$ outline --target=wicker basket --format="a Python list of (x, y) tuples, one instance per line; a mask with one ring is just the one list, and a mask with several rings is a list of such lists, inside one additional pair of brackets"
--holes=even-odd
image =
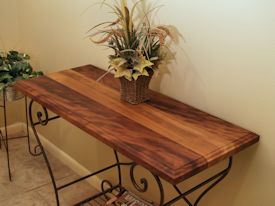
[(120, 90), (121, 96), (121, 100), (125, 101), (131, 104), (139, 104), (149, 100), (150, 99), (149, 92), (149, 84), (151, 79), (153, 75), (153, 72), (150, 72), (149, 76), (140, 76), (135, 82), (134, 80), (130, 81), (124, 78), (125, 77), (120, 78), (121, 89)]
[(4, 97), (6, 101), (10, 102), (19, 100), (23, 98), (24, 98), (24, 94), (19, 91), (17, 91), (14, 87), (10, 86), (6, 88), (5, 87), (5, 91), (0, 91), (0, 101), (4, 101), (3, 100)]

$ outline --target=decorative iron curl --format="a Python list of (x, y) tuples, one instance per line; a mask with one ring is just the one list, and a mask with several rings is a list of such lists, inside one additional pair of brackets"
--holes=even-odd
[[(228, 164), (226, 168), (220, 172), (201, 183), (185, 192), (182, 192), (179, 188), (178, 186), (174, 185), (175, 190), (179, 193), (179, 196), (175, 198), (164, 204), (164, 206), (169, 206), (177, 202), (178, 200), (183, 199), (188, 205), (189, 206), (198, 206), (198, 205), (204, 196), (220, 182), (227, 176), (230, 171), (232, 166), (233, 159), (231, 156), (228, 161)], [(209, 184), (210, 184), (198, 197), (195, 201), (195, 202), (196, 203), (192, 204), (187, 197), (189, 195), (206, 185)]]
[(134, 162), (130, 168), (130, 175), (131, 181), (137, 191), (144, 193), (145, 192), (148, 190), (148, 183), (147, 179), (143, 177), (143, 178), (140, 179), (140, 182), (141, 186), (138, 184), (135, 178), (134, 171), (137, 166), (136, 162), (135, 164)]
[(41, 107), (43, 108), (44, 116), (45, 114), (45, 119), (44, 120), (42, 119), (43, 115), (42, 112), (38, 111), (40, 112), (37, 112), (37, 118), (40, 124), (40, 125), (45, 126), (47, 125), (49, 121), (49, 117), (47, 109), (45, 107)]
[[(32, 129), (35, 137), (37, 141), (37, 145), (34, 148), (34, 154), (30, 149), (30, 151), (34, 156), (43, 155), (48, 171), (50, 175), (53, 187), (55, 194), (56, 202), (57, 206), (61, 205), (60, 204), (59, 201), (58, 190), (53, 173), (52, 169), (51, 168), (50, 163), (48, 159), (42, 144), (40, 140), (39, 136), (36, 130), (35, 126), (41, 124), (39, 125), (46, 126), (50, 120), (58, 118), (56, 117), (49, 119), (48, 113), (46, 108), (43, 107), (44, 115), (45, 115), (45, 119), (43, 121), (42, 118), (43, 114), (41, 112), (37, 112), (37, 117), (39, 122), (34, 122), (32, 113), (33, 109), (33, 105), (34, 101), (32, 99), (29, 105), (29, 116)], [(40, 151), (39, 153), (38, 151), (38, 147)]]
[[(136, 163), (133, 163), (130, 169), (130, 175), (131, 181), (134, 186), (136, 190), (142, 193), (144, 193), (148, 191), (148, 181), (147, 179), (143, 177), (139, 180), (140, 184), (138, 184), (135, 178), (134, 172), (137, 165)], [(164, 203), (164, 189), (161, 180), (158, 176), (151, 173), (156, 181), (157, 184), (160, 192), (160, 197), (159, 206), (162, 206)]]
[[(38, 111), (36, 114), (38, 121), (39, 122), (34, 122), (33, 120), (32, 113), (32, 109), (34, 101), (32, 99), (29, 105), (29, 116), (31, 121), (31, 125), (34, 126), (38, 125), (45, 126), (51, 121), (59, 118), (59, 116), (49, 117), (49, 116), (48, 112), (46, 108), (42, 106), (43, 111)], [(43, 118), (44, 116), (44, 120)]]
[[(29, 117), (31, 125), (31, 126), (33, 130), (35, 137), (39, 136), (38, 135), (36, 131), (35, 126), (36, 124), (34, 122), (32, 113), (33, 105), (34, 101), (32, 100), (31, 99), (29, 106)], [(28, 138), (29, 151), (31, 155), (36, 156), (42, 155), (42, 151), (40, 145), (38, 144), (34, 147), (34, 151), (33, 152), (30, 145), (30, 141), (29, 138)], [(42, 113), (41, 112), (37, 112), (37, 117), (39, 121), (40, 122), (42, 115)], [(44, 111), (46, 110), (44, 107)], [(48, 115), (45, 116), (48, 117)], [(41, 114), (38, 114), (39, 113), (41, 113)], [(47, 112), (46, 113), (47, 115)]]
[[(228, 161), (228, 165), (227, 168), (222, 171), (223, 172), (218, 173), (216, 177), (217, 177), (216, 181), (215, 181), (211, 184), (210, 185), (210, 186), (203, 191), (196, 201), (194, 205), (195, 206), (197, 206), (203, 197), (212, 189), (228, 175), (232, 167), (233, 159), (231, 156)], [(212, 179), (210, 177), (209, 181), (211, 181), (215, 179), (215, 175)]]
[[(101, 183), (101, 191), (103, 192), (105, 192), (109, 189), (113, 188), (113, 184), (109, 181), (107, 180), (103, 180)], [(106, 193), (104, 193), (104, 196), (106, 199), (110, 198), (106, 195), (108, 194)], [(109, 192), (108, 193), (111, 193), (114, 191), (112, 190)], [(105, 184), (106, 186), (109, 188), (105, 188)]]

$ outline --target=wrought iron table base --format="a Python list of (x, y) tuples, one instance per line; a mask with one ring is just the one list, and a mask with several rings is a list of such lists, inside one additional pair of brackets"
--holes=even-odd
[(27, 97), (23, 97), (25, 98), (25, 111), (26, 131), (26, 135), (11, 137), (9, 137), (7, 125), (7, 104), (5, 96), (6, 96), (5, 91), (5, 89), (2, 93), (3, 96), (2, 97), (3, 105), (0, 105), (0, 109), (1, 107), (3, 109), (4, 125), (4, 129), (3, 133), (0, 129), (0, 149), (2, 149), (2, 143), (4, 146), (5, 151), (6, 149), (7, 165), (7, 166), (9, 178), (10, 182), (12, 179), (12, 175), (11, 173), (10, 160), (9, 141), (12, 140), (24, 138), (27, 138), (28, 148), (29, 153), (33, 156), (37, 156), (40, 155), (40, 152), (38, 152), (36, 146), (32, 152), (31, 145), (29, 131), (28, 109), (28, 102)]
[[(80, 206), (93, 200), (99, 197), (107, 194), (117, 190), (121, 193), (125, 190), (122, 183), (122, 176), (121, 167), (126, 166), (130, 167), (130, 175), (131, 181), (134, 186), (136, 190), (143, 193), (148, 191), (149, 184), (146, 178), (139, 179), (139, 184), (134, 176), (135, 170), (138, 165), (134, 162), (120, 162), (118, 154), (116, 150), (114, 150), (115, 160), (116, 160), (114, 164), (85, 176), (61, 186), (57, 186), (53, 172), (51, 166), (39, 137), (35, 127), (39, 125), (45, 126), (51, 121), (59, 118), (59, 116), (49, 117), (47, 110), (44, 106), (43, 108), (43, 113), (40, 111), (36, 113), (37, 118), (38, 122), (34, 122), (32, 114), (33, 106), (34, 101), (32, 99), (29, 106), (29, 114), (31, 126), (32, 128), (38, 144), (36, 147), (40, 149), (40, 154), (42, 154), (46, 163), (51, 179), (53, 187), (55, 193), (56, 201), (57, 206), (61, 205), (59, 204), (59, 191), (74, 184), (84, 180), (88, 178), (99, 174), (107, 171), (111, 169), (117, 169), (118, 181), (117, 185), (113, 185), (110, 181), (106, 180), (102, 181), (101, 186), (102, 191), (95, 195), (80, 202), (75, 204), (75, 206)], [(230, 171), (232, 164), (232, 157), (230, 157), (228, 161), (228, 165), (225, 169), (206, 180), (185, 192), (183, 192), (179, 189), (178, 185), (173, 185), (178, 194), (175, 198), (165, 202), (165, 193), (162, 181), (157, 175), (152, 174), (158, 186), (159, 191), (160, 195), (159, 206), (167, 206), (172, 205), (178, 201), (183, 200), (189, 206), (197, 206), (204, 196), (220, 182), (227, 176)], [(198, 197), (193, 204), (188, 198), (189, 195), (200, 189), (208, 184), (208, 186)], [(104, 187), (107, 186), (108, 188)]]

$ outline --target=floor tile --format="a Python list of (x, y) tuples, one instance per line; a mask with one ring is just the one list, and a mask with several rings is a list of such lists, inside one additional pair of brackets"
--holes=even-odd
[(0, 203), (1, 205), (10, 206), (50, 206), (44, 199), (40, 197), (40, 196), (37, 192), (33, 191), (34, 192), (30, 192), (22, 194), (21, 194), (14, 196), (11, 198)]
[[(12, 181), (10, 182), (8, 178), (6, 155), (5, 149), (0, 150), (0, 205), (11, 206), (54, 206), (56, 205), (55, 196), (48, 171), (44, 160), (42, 156), (34, 157), (30, 155), (28, 151), (27, 140), (25, 139), (20, 139), (9, 141), (10, 157), (12, 176)], [(91, 196), (97, 192), (90, 184), (85, 181), (83, 181), (59, 192), (60, 202), (60, 206), (70, 206), (86, 198)], [(80, 178), (72, 170), (63, 164), (57, 159), (48, 153), (49, 160), (51, 163), (54, 174), (58, 185), (61, 185), (73, 180)], [(96, 205), (87, 203), (86, 205)], [(34, 141), (31, 145), (35, 145)]]
[[(60, 202), (63, 202), (64, 205), (72, 205), (95, 194), (97, 193), (97, 189), (96, 191), (90, 184), (85, 181), (80, 182), (62, 190), (59, 191)], [(38, 189), (37, 192), (49, 202), (53, 205), (55, 204), (55, 198), (51, 183)], [(72, 175), (72, 176), (65, 178), (64, 178), (56, 182), (59, 186), (67, 183), (71, 181), (75, 180), (79, 178), (80, 177), (76, 175)]]

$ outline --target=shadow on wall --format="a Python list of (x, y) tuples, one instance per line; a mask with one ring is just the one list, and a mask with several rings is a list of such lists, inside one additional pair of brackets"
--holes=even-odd
[[(208, 206), (214, 205), (233, 206), (236, 199), (241, 198), (239, 191), (243, 189), (243, 187), (248, 185), (246, 181), (250, 170), (254, 168), (257, 156), (259, 145), (256, 145), (241, 153), (243, 154), (234, 157), (232, 170), (226, 178), (209, 192), (202, 200), (200, 204)], [(141, 167), (137, 167), (134, 173), (136, 182), (142, 189), (143, 185), (139, 182), (142, 178), (146, 178), (148, 181), (148, 191), (145, 193), (141, 193), (136, 190), (131, 182), (129, 167), (122, 167), (123, 185), (128, 189), (143, 198), (158, 203), (160, 197), (160, 193), (155, 180), (149, 171)], [(227, 165), (227, 161), (224, 161), (210, 168), (202, 173), (191, 178), (179, 185), (179, 187), (182, 191), (186, 191), (190, 188), (196, 185), (224, 169)], [(101, 157), (97, 165), (106, 166), (106, 163), (110, 164), (115, 162), (113, 151), (108, 147), (98, 142), (97, 145), (98, 149), (97, 152), (97, 156)], [(168, 201), (175, 197), (177, 194), (173, 187), (168, 183), (162, 180), (163, 185), (165, 189), (166, 195), (165, 200)], [(118, 178), (116, 169), (99, 176), (100, 180), (106, 179), (110, 180), (114, 185), (118, 183), (117, 178)], [(187, 197), (192, 201), (193, 203), (203, 190), (202, 189)], [(120, 155), (121, 162), (130, 162), (130, 160)], [(175, 206), (181, 206), (185, 205), (183, 201), (179, 201)], [(230, 202), (223, 202), (230, 193)], [(105, 154), (101, 154), (103, 150)]]
[[(235, 201), (240, 198), (240, 192), (243, 188), (245, 184), (245, 186), (250, 185), (246, 183), (247, 178), (247, 174), (249, 174), (251, 169), (257, 165), (255, 164), (259, 148), (259, 145), (255, 145), (248, 149), (233, 157), (233, 163), (231, 171), (225, 179), (211, 190), (202, 200), (201, 205), (217, 205), (230, 206), (235, 205)], [(198, 181), (206, 178), (214, 174), (218, 171), (222, 170), (226, 164), (226, 160), (224, 162), (212, 167), (206, 171), (199, 175), (189, 180), (192, 185)], [(191, 196), (192, 200), (199, 195), (198, 193)], [(229, 194), (231, 198), (226, 198)], [(224, 202), (225, 198), (228, 201)]]
[[(206, 106), (204, 100), (202, 103), (201, 99), (206, 100), (206, 95), (204, 89), (207, 86), (203, 79), (197, 71), (196, 67), (191, 60), (186, 52), (187, 48), (180, 48), (179, 43), (181, 36), (178, 36), (176, 41), (179, 48), (174, 49), (178, 52), (170, 51), (166, 51), (168, 52), (166, 61), (161, 64), (158, 70), (153, 77), (150, 87), (154, 90), (170, 96), (186, 103), (185, 100), (196, 102), (199, 97), (201, 103), (203, 104), (198, 106), (202, 107)], [(177, 59), (181, 59), (181, 62), (184, 62), (184, 64), (178, 65)], [(176, 89), (170, 89), (172, 88), (178, 88)], [(192, 93), (189, 92), (192, 91)]]

